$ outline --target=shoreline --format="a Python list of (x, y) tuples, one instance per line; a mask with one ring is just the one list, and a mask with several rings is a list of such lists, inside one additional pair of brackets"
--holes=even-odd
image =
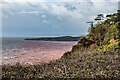
[(53, 54), (53, 51), (45, 52), (43, 50), (43, 52), (36, 50), (31, 50), (18, 54), (14, 54), (10, 55), (7, 57), (3, 57), (4, 59), (3, 60), (3, 64), (1, 65), (8, 65), (6, 64), (15, 65), (13, 64), (20, 63), (22, 65), (35, 65), (40, 63), (44, 63), (45, 62), (46, 63), (50, 61), (56, 60), (61, 58), (61, 57), (64, 53), (65, 52), (60, 52), (54, 51), (55, 54)]
[(75, 43), (67, 43), (69, 44), (65, 43), (58, 43), (44, 42), (40, 42), (45, 45), (40, 45), (39, 47), (31, 48), (27, 49), (29, 50), (24, 49), (23, 51), (23, 49), (19, 49), (19, 51), (15, 50), (17, 49), (13, 50), (13, 53), (8, 54), (4, 53), (1, 55), (3, 56), (2, 59), (2, 65), (6, 65), (10, 64), (11, 65), (15, 65), (16, 63), (20, 63), (22, 65), (35, 65), (41, 63), (48, 63), (48, 62), (60, 59), (62, 55), (66, 52), (71, 50), (73, 45), (75, 45)]

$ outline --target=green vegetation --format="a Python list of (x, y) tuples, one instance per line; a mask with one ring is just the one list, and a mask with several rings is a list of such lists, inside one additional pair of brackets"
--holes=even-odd
[[(100, 51), (113, 51), (117, 52), (115, 51), (119, 52), (120, 48), (120, 43), (119, 45), (120, 41), (120, 22), (118, 18), (116, 18), (120, 15), (118, 15), (119, 13), (119, 12), (114, 14), (112, 15), (113, 14), (105, 16), (110, 19), (105, 20), (102, 22), (93, 27), (90, 28), (90, 32), (87, 36), (89, 40), (93, 40), (95, 42), (96, 48), (95, 50)], [(104, 16), (101, 14), (99, 14), (103, 16), (102, 17)]]
[(108, 51), (112, 51), (120, 53), (120, 42), (114, 42), (116, 43), (111, 43), (111, 44), (100, 47), (96, 48), (95, 51), (100, 51), (104, 52)]
[(105, 35), (104, 42), (105, 44), (109, 43), (109, 41), (113, 39), (118, 41), (119, 39), (120, 41), (120, 22), (116, 22), (118, 23), (115, 23), (115, 25), (111, 25), (110, 28)]
[(91, 28), (89, 29), (89, 33), (86, 37), (82, 37), (75, 46), (74, 45), (72, 49), (70, 52), (66, 52), (59, 60), (48, 62), (50, 63), (44, 63), (36, 65), (26, 66), (21, 66), (20, 64), (12, 65), (14, 66), (8, 65), (4, 65), (2, 71), (3, 69), (3, 78), (44, 78), (48, 79), (49, 78), (113, 78), (115, 79), (120, 78), (120, 37), (120, 28), (119, 11), (118, 13), (112, 14), (106, 16), (107, 19), (105, 21), (105, 18), (103, 14), (98, 15), (96, 19), (94, 19), (98, 21), (99, 22), (95, 25), (93, 25), (93, 22), (88, 22), (91, 23)]

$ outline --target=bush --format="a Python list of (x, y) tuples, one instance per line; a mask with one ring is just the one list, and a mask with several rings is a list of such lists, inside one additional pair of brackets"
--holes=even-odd
[(101, 52), (112, 51), (119, 52), (120, 54), (120, 42), (116, 42), (114, 43), (100, 47), (96, 48), (95, 51), (103, 51)]

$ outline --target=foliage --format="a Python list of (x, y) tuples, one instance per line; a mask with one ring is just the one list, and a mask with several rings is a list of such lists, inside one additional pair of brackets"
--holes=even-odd
[[(116, 53), (116, 48), (118, 48), (117, 51), (119, 51), (120, 49), (120, 48), (117, 47), (119, 47), (118, 44), (116, 44), (119, 40), (120, 42), (120, 22), (118, 18), (119, 18), (119, 13), (120, 15), (119, 11), (118, 13), (107, 15), (107, 18), (109, 17), (109, 19), (107, 19), (106, 20), (101, 23), (96, 25), (93, 27), (91, 27), (90, 32), (87, 36), (88, 38), (94, 40), (94, 42), (97, 42), (95, 43), (97, 48), (94, 50), (101, 51), (107, 51), (110, 50), (108, 51), (112, 50), (113, 52), (113, 49)], [(112, 49), (111, 47), (112, 45)]]
[(85, 37), (82, 37), (75, 46), (74, 45), (71, 51), (72, 52), (77, 50), (81, 50), (85, 48), (87, 48), (91, 45), (95, 43), (94, 41), (89, 39)]
[(112, 43), (108, 45), (105, 45), (101, 47), (96, 48), (95, 51), (100, 51), (104, 52), (109, 51), (114, 51), (120, 53), (120, 42), (114, 42), (116, 43)]
[(105, 35), (104, 42), (105, 44), (110, 43), (108, 42), (112, 39), (116, 40), (119, 39), (120, 41), (120, 24), (119, 26), (120, 23), (118, 21), (115, 25), (111, 25), (110, 29), (109, 29)]

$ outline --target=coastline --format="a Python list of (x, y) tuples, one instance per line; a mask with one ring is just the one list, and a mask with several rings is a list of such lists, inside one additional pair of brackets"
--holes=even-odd
[(43, 41), (77, 41), (83, 36), (79, 37), (81, 36), (77, 37), (67, 36), (62, 36), (60, 37), (47, 37), (35, 38), (26, 38), (23, 40), (30, 40)]
[[(2, 65), (6, 65), (10, 64), (11, 65), (15, 65), (16, 63), (20, 63), (22, 65), (35, 65), (41, 63), (48, 63), (48, 62), (56, 60), (61, 58), (62, 55), (66, 52), (71, 50), (73, 45), (77, 44), (74, 42), (73, 43), (69, 42), (70, 43), (62, 42), (54, 42), (40, 41), (42, 44), (39, 44), (41, 45), (34, 48), (29, 48), (28, 50), (18, 49), (21, 51), (13, 50), (13, 53), (9, 54), (5, 54), (5, 53), (2, 54), (3, 58)], [(34, 44), (36, 43), (32, 43), (30, 44)], [(37, 44), (39, 45), (38, 42)], [(45, 45), (42, 45), (43, 44)]]

